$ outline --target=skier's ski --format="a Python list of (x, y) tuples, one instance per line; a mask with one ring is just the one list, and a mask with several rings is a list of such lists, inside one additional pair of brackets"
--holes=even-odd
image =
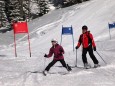
[(64, 75), (69, 74), (69, 72), (56, 72), (58, 73), (48, 72), (47, 75), (44, 71), (40, 72), (39, 71), (35, 71), (31, 72), (33, 71), (29, 71), (27, 72), (34, 73), (38, 73), (43, 75), (46, 76), (50, 74), (51, 75), (55, 74), (56, 76), (56, 74), (59, 75), (57, 74)]
[(34, 73), (38, 73), (43, 75), (45, 76), (48, 75), (43, 72), (45, 71), (39, 72), (41, 71), (29, 71), (27, 72)]
[(91, 67), (87, 69), (95, 69), (100, 67), (102, 66), (97, 66), (99, 67)]
[(76, 66), (78, 67), (74, 66), (71, 66), (71, 68), (75, 68), (82, 69), (92, 69), (102, 67), (100, 66), (96, 67), (92, 67), (86, 68), (82, 66)]
[(30, 72), (33, 73), (42, 73), (38, 71), (32, 71), (34, 72)]

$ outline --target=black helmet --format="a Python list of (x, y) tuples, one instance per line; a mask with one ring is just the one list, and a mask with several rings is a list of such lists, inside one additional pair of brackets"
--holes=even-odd
[(85, 24), (83, 27), (82, 25), (82, 30), (88, 30), (88, 28)]

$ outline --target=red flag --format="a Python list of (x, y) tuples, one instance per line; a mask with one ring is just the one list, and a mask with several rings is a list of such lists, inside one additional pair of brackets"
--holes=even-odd
[(16, 22), (18, 23), (13, 23), (14, 35), (14, 39), (15, 51), (15, 56), (17, 57), (16, 44), (16, 36), (15, 35), (18, 34), (23, 33), (27, 33), (28, 34), (28, 40), (29, 46), (30, 58), (31, 56), (31, 51), (30, 44), (30, 40), (29, 39), (30, 39), (28, 31), (28, 27), (27, 22)]
[(16, 22), (18, 23), (13, 23), (14, 34), (24, 33), (28, 33), (28, 29), (27, 22)]

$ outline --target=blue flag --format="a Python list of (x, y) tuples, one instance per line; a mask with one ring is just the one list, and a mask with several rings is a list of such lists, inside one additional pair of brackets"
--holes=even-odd
[(109, 25), (109, 29), (115, 28), (115, 23), (111, 24), (107, 24)]
[(73, 29), (71, 24), (71, 27), (63, 27), (62, 25), (62, 31), (61, 36), (61, 40), (60, 45), (62, 42), (62, 35), (71, 35), (73, 40), (73, 52), (74, 50), (74, 42)]
[(73, 33), (73, 28), (71, 27), (62, 27), (62, 35), (72, 35)]

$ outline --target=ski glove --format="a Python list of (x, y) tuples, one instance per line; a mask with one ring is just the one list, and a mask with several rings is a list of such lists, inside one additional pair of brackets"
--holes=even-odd
[(80, 47), (76, 46), (75, 49), (78, 49)]
[(45, 53), (44, 57), (48, 57), (47, 53), (46, 55)]
[(59, 50), (62, 54), (63, 50), (62, 49)]
[(93, 50), (96, 51), (96, 47), (93, 47)]

